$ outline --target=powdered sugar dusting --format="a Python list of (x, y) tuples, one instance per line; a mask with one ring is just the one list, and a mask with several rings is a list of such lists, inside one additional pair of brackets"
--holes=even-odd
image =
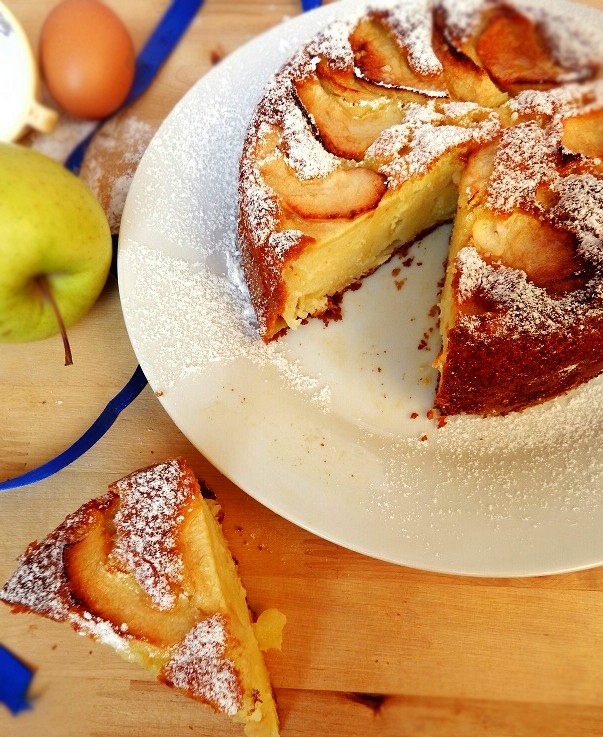
[[(173, 387), (186, 376), (203, 373), (212, 364), (226, 364), (242, 358), (258, 366), (271, 366), (281, 375), (290, 389), (308, 395), (326, 409), (328, 393), (319, 378), (307, 374), (286, 356), (286, 348), (277, 342), (266, 345), (259, 339), (248, 294), (239, 280), (235, 281), (227, 274), (219, 275), (202, 263), (193, 264), (140, 245), (136, 250), (127, 255), (124, 262), (132, 273), (144, 273), (146, 278), (137, 281), (133, 291), (123, 299), (127, 309), (135, 311), (141, 330), (140, 350), (144, 352), (148, 349), (154, 352), (157, 373), (152, 377), (153, 383), (165, 390)], [(147, 309), (161, 294), (170, 295), (159, 315)], [(201, 326), (203, 330), (178, 330), (184, 313), (187, 317), (187, 324)], [(234, 255), (230, 273), (239, 268), (239, 261)], [(296, 238), (294, 230), (291, 237)]]
[(267, 242), (270, 235), (277, 228), (280, 217), (282, 211), (274, 192), (264, 181), (258, 168), (249, 162), (248, 166), (243, 159), (241, 171), (240, 206), (245, 214), (259, 242)]
[(62, 556), (65, 542), (54, 540), (46, 540), (41, 543), (39, 547), (34, 550), (29, 550), (21, 561), (19, 567), (4, 586), (0, 595), (2, 600), (10, 604), (22, 606), (55, 620), (64, 621), (69, 610), (69, 601), (65, 584), (64, 572)]
[(21, 558), (17, 569), (0, 592), (0, 599), (9, 604), (24, 608), (57, 621), (66, 621), (73, 604), (66, 576), (63, 557), (65, 547), (76, 542), (85, 536), (88, 527), (94, 518), (92, 514), (93, 509), (103, 509), (113, 501), (114, 496), (110, 494), (92, 503), (82, 506), (79, 510), (68, 516), (60, 526), (39, 543), (32, 543)]
[(568, 84), (548, 90), (523, 90), (516, 97), (509, 100), (508, 107), (519, 115), (527, 115), (532, 114), (548, 116), (550, 119), (554, 116), (568, 117), (578, 114), (583, 114), (592, 109), (599, 109), (603, 104), (603, 80), (598, 79), (592, 82), (577, 84)]
[(69, 615), (69, 619), (72, 625), (78, 632), (112, 648), (118, 652), (125, 652), (130, 648), (129, 637), (119, 634), (111, 623), (94, 616), (83, 616), (72, 611)]
[(133, 177), (139, 162), (154, 132), (154, 127), (130, 113), (123, 113), (106, 123), (93, 140), (84, 160), (80, 175), (97, 197), (106, 214), (112, 233), (119, 232), (121, 217), (127, 194)]
[(194, 483), (184, 474), (179, 460), (171, 460), (127, 476), (114, 484), (120, 496), (120, 507), (115, 517), (116, 536), (112, 555), (131, 572), (137, 582), (150, 597), (155, 607), (166, 611), (175, 605), (177, 597), (174, 587), (182, 581), (183, 564), (177, 545), (178, 520), (182, 509), (197, 493)]
[(76, 119), (62, 113), (51, 135), (35, 132), (30, 133), (32, 148), (60, 163), (64, 162), (75, 146), (93, 130), (95, 122)]
[(435, 103), (431, 102), (425, 105), (409, 105), (405, 121), (384, 131), (369, 148), (366, 155), (369, 160), (374, 159), (379, 165), (379, 171), (388, 178), (388, 186), (392, 188), (398, 187), (410, 178), (424, 174), (429, 170), (430, 166), (447, 152), (467, 144), (484, 143), (494, 138), (500, 130), (500, 123), (497, 114), (485, 111), (486, 116), (484, 120), (468, 121), (463, 125), (460, 118), (464, 115), (480, 109), (476, 106), (469, 107), (459, 102), (460, 107), (449, 105), (445, 107), (447, 114), (436, 111)]
[(472, 36), (481, 17), (482, 13), (487, 6), (495, 4), (489, 0), (443, 0), (436, 0), (435, 7), (444, 14), (446, 24), (449, 30), (458, 42), (463, 42)]
[(216, 614), (198, 623), (188, 632), (181, 644), (176, 647), (172, 656), (162, 672), (162, 676), (175, 687), (183, 689), (192, 695), (205, 701), (218, 710), (231, 716), (236, 714), (242, 704), (241, 687), (237, 671), (233, 663), (224, 656), (228, 637), (224, 617)]
[(355, 16), (335, 20), (308, 45), (308, 53), (312, 58), (324, 56), (335, 68), (347, 69), (354, 66), (354, 56), (349, 37), (362, 12)]
[[(389, 530), (423, 549), (429, 548), (429, 557), (447, 570), (479, 573), (486, 557), (490, 574), (503, 575), (534, 569), (532, 559), (539, 556), (534, 549), (531, 561), (524, 560), (526, 539), (539, 540), (538, 545), (545, 545), (552, 534), (556, 536), (555, 545), (572, 538), (572, 530), (590, 528), (589, 517), (600, 515), (603, 466), (600, 453), (603, 424), (603, 380), (597, 379), (571, 395), (521, 413), (487, 419), (464, 416), (450, 418), (446, 426), (430, 433), (428, 442), (401, 439), (381, 446), (385, 469), (384, 479), (376, 479), (362, 505), (367, 514), (378, 514), (383, 521), (383, 535)], [(458, 555), (469, 530), (475, 555), (471, 563), (459, 563)], [(563, 568), (563, 556), (554, 564)]]
[(427, 76), (441, 74), (442, 66), (433, 49), (432, 44), (433, 19), (431, 5), (423, 0), (410, 0), (406, 2), (397, 4), (394, 10), (390, 10), (386, 13), (385, 17), (402, 47), (407, 52), (409, 65), (419, 74)]
[[(459, 298), (464, 301), (480, 293), (488, 296), (502, 310), (499, 318), (490, 325), (491, 334), (512, 335), (519, 331), (546, 332), (564, 327), (568, 328), (575, 324), (577, 305), (574, 295), (570, 294), (558, 299), (551, 298), (545, 290), (529, 281), (524, 271), (508, 267), (502, 264), (493, 266), (485, 262), (474, 247), (464, 247), (457, 256), (457, 266), (459, 274)], [(466, 315), (461, 318), (464, 325), (479, 327), (481, 318), (475, 315)], [(586, 304), (581, 311), (584, 315), (593, 310), (601, 310), (599, 305)]]
[(299, 107), (291, 100), (284, 112), (282, 121), (283, 129), (283, 141), (285, 145), (286, 154), (285, 159), (298, 175), (301, 180), (325, 177), (340, 165), (340, 159), (326, 151), (322, 145), (313, 134), (307, 119)]
[(599, 264), (603, 264), (603, 181), (589, 174), (572, 174), (559, 179), (552, 188), (559, 194), (559, 199), (551, 211), (550, 216), (561, 225), (578, 236), (578, 252), (589, 261)]
[(487, 196), (487, 206), (499, 212), (510, 212), (519, 208), (530, 210), (540, 210), (536, 196), (537, 190), (541, 185), (551, 183), (557, 175), (555, 166), (558, 144), (558, 139), (532, 122), (526, 122), (503, 131), (498, 149), (495, 156), (493, 170), (488, 183)]
[(283, 258), (290, 249), (298, 245), (303, 236), (303, 232), (299, 230), (286, 230), (273, 233), (270, 236), (268, 242), (269, 247), (276, 253), (279, 258)]
[(56, 621), (68, 621), (78, 632), (109, 645), (118, 650), (127, 650), (129, 637), (120, 635), (111, 624), (85, 609), (80, 601), (76, 601), (72, 596), (65, 566), (64, 554), (66, 546), (75, 544), (87, 535), (91, 525), (98, 523), (98, 515), (116, 502), (117, 496), (111, 491), (105, 496), (92, 500), (70, 515), (52, 532), (39, 543), (32, 543), (21, 557), (18, 567), (0, 592), (0, 599), (18, 610), (26, 610)]
[(545, 7), (535, 7), (528, 4), (525, 8), (525, 12), (538, 23), (555, 55), (557, 61), (563, 66), (570, 69), (587, 69), (600, 64), (603, 56), (603, 31), (598, 24), (588, 23), (577, 13), (573, 14), (567, 13), (560, 14), (548, 5)]

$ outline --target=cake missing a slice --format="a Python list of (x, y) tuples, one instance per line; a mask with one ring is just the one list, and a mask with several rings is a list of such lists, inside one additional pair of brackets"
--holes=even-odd
[(341, 292), (375, 270), (396, 251), (446, 219), (455, 221), (440, 309), (443, 348), (436, 364), (440, 373), (434, 406), (443, 414), (504, 414), (548, 400), (598, 375), (603, 369), (603, 39), (600, 30), (574, 23), (575, 18), (497, 0), (376, 0), (323, 28), (271, 78), (250, 121), (240, 161), (238, 233), (243, 265), (262, 340), (267, 342), (303, 323), (307, 317), (327, 314)]
[(203, 497), (193, 472), (181, 457), (133, 473), (110, 485), (108, 493), (85, 504), (39, 543), (32, 543), (22, 557), (18, 568), (0, 592), (0, 598), (17, 612), (32, 612), (57, 621), (68, 621), (76, 631), (112, 646), (120, 655), (152, 671), (158, 679), (244, 724), (247, 737), (277, 737), (278, 718), (268, 673), (257, 640), (271, 641), (269, 631), (255, 633), (254, 628), (282, 628), (284, 615), (270, 609), (252, 624), (244, 590), (218, 520), (219, 507), (215, 501)]

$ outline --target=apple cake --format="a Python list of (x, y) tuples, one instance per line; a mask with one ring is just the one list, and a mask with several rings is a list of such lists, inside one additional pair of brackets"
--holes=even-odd
[(252, 624), (244, 590), (218, 520), (219, 507), (215, 500), (203, 498), (196, 476), (181, 457), (133, 473), (110, 485), (108, 493), (83, 505), (42, 541), (32, 543), (22, 557), (18, 568), (0, 592), (0, 598), (17, 612), (32, 612), (57, 621), (68, 621), (76, 631), (112, 646), (120, 655), (152, 671), (159, 680), (243, 723), (248, 737), (278, 737), (278, 720), (269, 677), (257, 640), (272, 643), (284, 616), (275, 610), (267, 610)]
[(440, 376), (433, 406), (442, 414), (506, 414), (555, 397), (598, 375), (603, 369), (603, 44), (601, 30), (581, 23), (579, 17), (489, 0), (407, 0), (395, 3), (382, 1), (334, 21), (303, 46), (269, 81), (250, 122), (240, 158), (238, 233), (243, 266), (261, 337), (267, 342), (310, 317), (336, 311), (341, 293), (383, 264), (392, 254), (443, 222), (454, 221), (440, 310), (442, 349), (436, 361)]

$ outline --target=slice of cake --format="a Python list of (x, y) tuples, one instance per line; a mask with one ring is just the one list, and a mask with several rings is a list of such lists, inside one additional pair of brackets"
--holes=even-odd
[[(0, 598), (18, 612), (31, 612), (72, 625), (75, 630), (114, 647), (120, 655), (152, 671), (158, 679), (244, 724), (247, 737), (277, 737), (278, 719), (269, 677), (253, 628), (284, 616), (264, 617), (253, 625), (243, 587), (218, 520), (219, 504), (202, 496), (196, 477), (183, 459), (177, 458), (135, 472), (110, 485), (108, 493), (83, 505), (42, 541), (31, 544), (22, 557), (18, 568), (0, 592)], [(258, 632), (259, 640), (267, 633)]]

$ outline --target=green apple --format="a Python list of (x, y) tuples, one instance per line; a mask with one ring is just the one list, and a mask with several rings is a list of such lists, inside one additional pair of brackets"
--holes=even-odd
[(0, 342), (24, 342), (46, 338), (62, 332), (66, 350), (66, 364), (71, 361), (65, 329), (83, 317), (91, 308), (100, 294), (108, 276), (112, 253), (111, 233), (105, 213), (95, 197), (82, 181), (59, 164), (41, 153), (17, 144), (0, 143)]

